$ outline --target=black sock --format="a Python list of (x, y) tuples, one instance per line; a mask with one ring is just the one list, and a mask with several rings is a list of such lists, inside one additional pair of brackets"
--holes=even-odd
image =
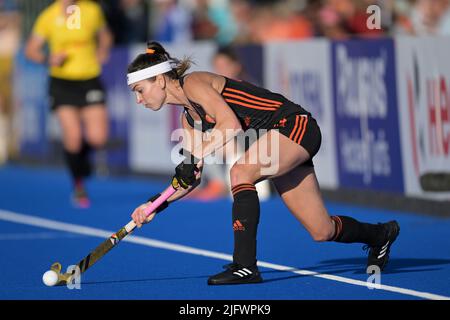
[(89, 147), (83, 145), (80, 151), (76, 152), (71, 152), (67, 150), (64, 150), (65, 160), (74, 181), (80, 180), (81, 178), (89, 176), (91, 173), (91, 167), (89, 157)]
[(234, 249), (233, 258), (233, 262), (246, 267), (253, 266), (256, 262), (256, 239), (260, 213), (260, 205), (256, 189), (253, 184), (241, 184), (232, 188), (233, 198), (234, 196), (233, 211)]
[(81, 147), (80, 154), (80, 162), (81, 160), (80, 167), (80, 171), (83, 177), (87, 177), (91, 175), (92, 173), (92, 169), (91, 162), (90, 158), (91, 150), (93, 150), (92, 146), (87, 142), (83, 139), (82, 149)]
[(375, 224), (363, 223), (358, 221), (353, 218), (345, 216), (331, 216), (335, 223), (335, 233), (334, 237), (329, 241), (334, 241), (344, 243), (363, 243), (367, 244), (371, 246), (378, 246), (383, 244), (385, 233), (384, 227), (379, 224)]

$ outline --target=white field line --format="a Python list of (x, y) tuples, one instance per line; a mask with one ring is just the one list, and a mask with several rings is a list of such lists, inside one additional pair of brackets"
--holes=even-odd
[[(0, 220), (29, 225), (44, 228), (68, 232), (101, 238), (105, 239), (111, 236), (114, 232), (78, 225), (60, 222), (28, 215), (20, 214), (8, 211), (0, 210)], [(148, 238), (130, 235), (126, 237), (123, 241), (151, 247), (169, 250), (219, 259), (228, 261), (232, 261), (232, 255), (180, 245)], [(375, 285), (367, 282), (333, 275), (319, 273), (311, 271), (298, 269), (288, 266), (281, 265), (260, 261), (258, 266), (276, 270), (290, 272), (305, 276), (311, 276), (353, 285), (366, 287)], [(392, 286), (377, 284), (377, 290), (382, 290), (432, 300), (450, 300), (450, 297), (424, 292)]]
[(0, 234), (0, 241), (23, 240), (43, 240), (63, 238), (77, 238), (84, 237), (79, 235), (63, 232), (31, 232), (29, 233), (10, 233)]

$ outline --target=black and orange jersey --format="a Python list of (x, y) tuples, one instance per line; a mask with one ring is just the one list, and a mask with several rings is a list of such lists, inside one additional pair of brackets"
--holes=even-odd
[[(273, 129), (275, 124), (281, 120), (295, 114), (311, 115), (299, 105), (292, 102), (282, 95), (254, 85), (248, 82), (226, 78), (226, 80), (221, 95), (228, 105), (234, 112), (242, 126), (243, 130), (254, 129)], [(212, 119), (208, 119), (208, 115), (200, 105), (192, 101), (189, 101), (202, 120), (202, 132), (214, 127), (214, 123)], [(189, 124), (193, 127), (194, 121), (185, 108), (185, 114)], [(185, 83), (182, 77), (180, 80), (181, 87)]]
[[(201, 120), (202, 130), (202, 132), (204, 132), (214, 128), (215, 124), (214, 120), (211, 118), (209, 116), (205, 111), (201, 105), (189, 100), (190, 103), (195, 110), (196, 112), (199, 116)], [(184, 114), (187, 120), (188, 124), (192, 127), (194, 127), (194, 122), (195, 122), (191, 115), (189, 113), (187, 108), (184, 109)], [(181, 87), (185, 86), (184, 85), (184, 77), (186, 76), (184, 76), (179, 79)]]
[(309, 115), (309, 113), (299, 105), (292, 102), (282, 95), (254, 85), (248, 82), (226, 78), (226, 82), (221, 94), (224, 99), (238, 117), (244, 130), (251, 128), (256, 129), (272, 129), (274, 124), (280, 120), (294, 114), (305, 114)]

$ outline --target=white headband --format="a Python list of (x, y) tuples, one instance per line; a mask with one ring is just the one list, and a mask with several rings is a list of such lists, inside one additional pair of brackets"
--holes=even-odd
[(130, 85), (139, 81), (150, 78), (155, 76), (172, 70), (172, 67), (169, 61), (165, 61), (163, 62), (138, 71), (130, 73), (127, 74), (127, 84)]

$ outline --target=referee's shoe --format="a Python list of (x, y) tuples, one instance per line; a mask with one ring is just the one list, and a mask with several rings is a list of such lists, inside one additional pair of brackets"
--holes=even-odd
[(400, 227), (397, 221), (391, 221), (384, 224), (385, 230), (386, 230), (385, 239), (381, 246), (364, 246), (364, 250), (369, 250), (368, 260), (367, 265), (367, 272), (371, 274), (370, 267), (372, 266), (376, 266), (382, 271), (385, 267), (388, 262), (389, 258), (390, 249), (400, 232)]
[(208, 280), (208, 285), (217, 285), (238, 284), (242, 284), (259, 283), (263, 281), (261, 277), (260, 273), (256, 265), (249, 267), (244, 267), (239, 265), (235, 263), (231, 263), (224, 266), (225, 271), (212, 276)]

